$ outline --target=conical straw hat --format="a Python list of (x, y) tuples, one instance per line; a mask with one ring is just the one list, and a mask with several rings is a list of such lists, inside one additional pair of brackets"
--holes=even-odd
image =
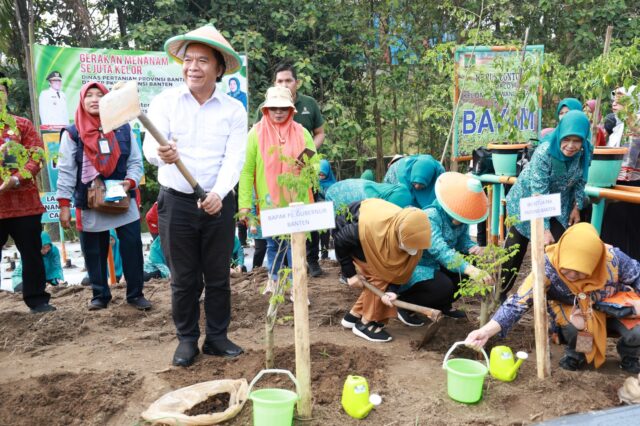
[(470, 176), (455, 172), (446, 172), (439, 176), (435, 184), (435, 191), (437, 200), (445, 211), (453, 218), (465, 224), (475, 224), (481, 222), (487, 218), (488, 214), (488, 199), (482, 188), (481, 181)]
[(225, 62), (226, 68), (225, 74), (232, 74), (241, 69), (241, 61), (239, 56), (228, 42), (213, 25), (206, 25), (186, 34), (173, 37), (166, 41), (164, 47), (166, 52), (178, 63), (182, 64), (187, 46), (193, 42), (208, 45), (222, 54)]

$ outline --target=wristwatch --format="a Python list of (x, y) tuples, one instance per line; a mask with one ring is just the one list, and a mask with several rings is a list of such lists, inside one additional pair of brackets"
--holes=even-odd
[(15, 176), (11, 176), (11, 179), (14, 180), (15, 183), (14, 188), (18, 188), (20, 186), (20, 182), (19, 178)]

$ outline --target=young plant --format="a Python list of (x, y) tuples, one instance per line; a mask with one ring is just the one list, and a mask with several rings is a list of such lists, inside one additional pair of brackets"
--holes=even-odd
[[(274, 368), (274, 327), (277, 321), (278, 308), (285, 300), (285, 295), (292, 285), (291, 278), (292, 272), (291, 265), (283, 267), (289, 245), (290, 236), (278, 236), (278, 253), (286, 252), (281, 256), (275, 255), (281, 258), (280, 264), (274, 263), (269, 273), (268, 289), (271, 293), (265, 323), (265, 358), (266, 368)], [(317, 160), (313, 161), (306, 155), (299, 159), (288, 157), (280, 154), (280, 161), (289, 164), (292, 171), (278, 176), (277, 181), (282, 190), (285, 200), (289, 203), (299, 201), (303, 195), (319, 189)], [(277, 280), (272, 282), (271, 278), (278, 269)], [(254, 224), (258, 221), (253, 215)]]
[[(32, 160), (36, 162), (41, 162), (44, 158), (44, 149), (37, 147), (33, 147), (28, 149), (19, 143), (20, 137), (20, 132), (15, 119), (7, 110), (7, 97), (5, 91), (0, 91), (0, 134), (4, 139), (5, 143), (0, 146), (0, 180), (5, 181), (16, 171), (23, 177), (28, 179), (33, 177), (31, 173), (26, 167), (27, 163)], [(5, 84), (10, 85), (11, 79), (0, 79), (0, 84)]]
[[(481, 302), (479, 321), (481, 326), (487, 323), (490, 317), (501, 304), (501, 293), (504, 285), (503, 266), (506, 263), (518, 253), (520, 247), (517, 244), (507, 248), (504, 242), (498, 245), (492, 244), (487, 245), (481, 253), (477, 254), (460, 255), (456, 262), (458, 266), (464, 261), (473, 265), (485, 273), (487, 275), (478, 275), (471, 277), (466, 277), (460, 281), (456, 296), (474, 297), (479, 295)], [(508, 230), (516, 221), (515, 218), (510, 216), (505, 221), (505, 226)], [(491, 283), (486, 283), (484, 279), (488, 275), (491, 279)]]

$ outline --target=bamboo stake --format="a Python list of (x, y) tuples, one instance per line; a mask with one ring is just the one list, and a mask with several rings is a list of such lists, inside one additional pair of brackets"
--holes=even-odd
[[(592, 121), (592, 126), (591, 130), (592, 140), (594, 140), (597, 134), (598, 124), (598, 118), (600, 114), (601, 100), (602, 97), (600, 93), (596, 99), (596, 104), (593, 112)], [(603, 52), (603, 57), (605, 57), (609, 54), (611, 40), (612, 36), (613, 26), (609, 25), (606, 31), (604, 47)]]
[(296, 377), (299, 385), (300, 399), (297, 404), (298, 416), (303, 419), (310, 419), (312, 412), (312, 402), (310, 368), (311, 369), (308, 309), (307, 271), (306, 258), (306, 233), (298, 232), (291, 235), (292, 248), (293, 284), (292, 293), (294, 297), (294, 320), (296, 363)]
[(539, 379), (543, 379), (550, 376), (550, 360), (548, 330), (548, 318), (545, 288), (544, 257), (544, 218), (536, 218), (531, 221), (532, 272), (534, 281), (533, 292), (534, 320), (534, 326), (536, 349), (536, 354), (537, 374)]

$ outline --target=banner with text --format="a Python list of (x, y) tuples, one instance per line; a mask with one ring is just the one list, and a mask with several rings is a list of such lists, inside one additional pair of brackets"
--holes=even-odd
[[(538, 138), (541, 127), (541, 100), (540, 71), (545, 47), (540, 44), (526, 47), (525, 62), (521, 60), (523, 52), (514, 48), (495, 46), (457, 47), (455, 54), (455, 101), (459, 101), (455, 123), (453, 157), (470, 156), (473, 150), (491, 143), (506, 143), (499, 134), (500, 124), (496, 122), (496, 113), (504, 118), (510, 105), (516, 109), (513, 122), (517, 130), (517, 140), (513, 143), (525, 143), (534, 138)], [(497, 98), (502, 99), (499, 106)]]
[[(138, 86), (142, 110), (146, 112), (149, 104), (153, 98), (163, 90), (183, 83), (182, 66), (169, 58), (165, 52), (79, 48), (38, 45), (34, 45), (35, 85), (38, 96), (41, 126), (65, 126), (73, 122), (79, 99), (79, 93), (83, 84), (90, 81), (98, 81), (110, 89), (116, 82), (134, 80), (138, 81)], [(239, 72), (224, 77), (222, 82), (218, 83), (218, 88), (243, 102), (246, 108), (248, 82), (246, 78), (246, 57), (242, 55), (243, 67)]]

